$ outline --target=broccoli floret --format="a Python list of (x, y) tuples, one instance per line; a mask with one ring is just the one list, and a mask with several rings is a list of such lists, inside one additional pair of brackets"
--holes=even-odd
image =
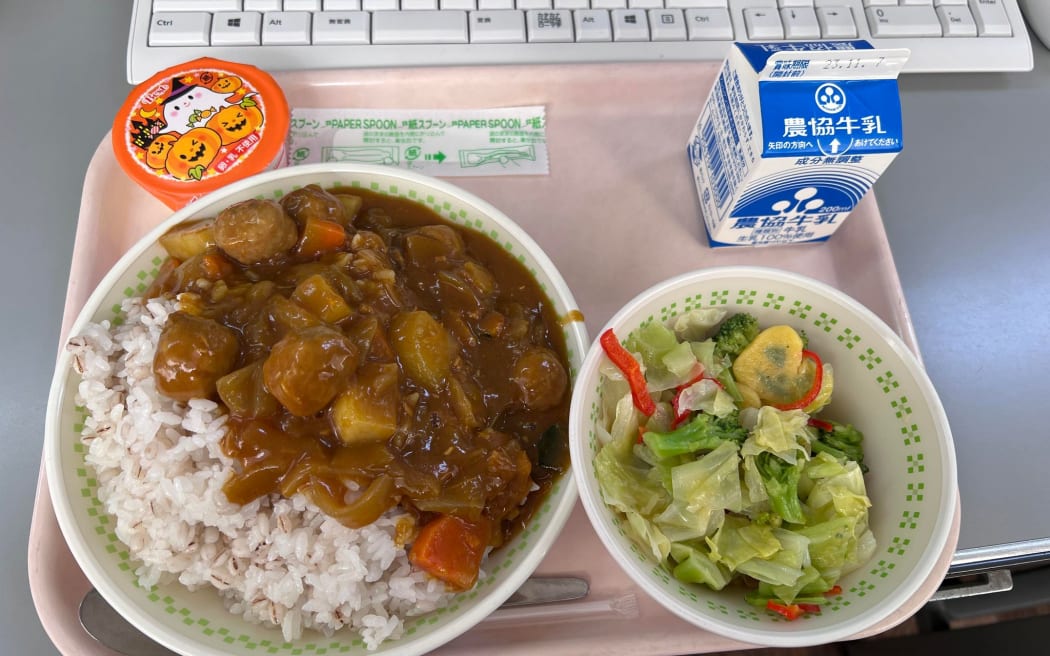
[(867, 472), (868, 468), (863, 462), (864, 457), (863, 446), (863, 433), (851, 425), (830, 421), (828, 423), (833, 427), (830, 432), (818, 427), (818, 439), (812, 443), (811, 447), (814, 453), (825, 452), (838, 459), (853, 460), (859, 464), (863, 472)]
[(643, 440), (655, 456), (661, 460), (677, 456), (715, 449), (725, 441), (741, 443), (747, 438), (747, 432), (740, 424), (737, 411), (721, 419), (705, 413), (698, 414), (693, 420), (672, 431), (666, 432), (647, 431), (643, 435)]
[(714, 338), (716, 346), (716, 355), (725, 355), (734, 359), (760, 332), (757, 319), (749, 313), (737, 313), (724, 320)]
[(722, 418), (711, 417), (713, 424), (718, 429), (722, 439), (742, 445), (749, 435), (748, 431), (742, 426), (739, 416), (739, 410), (735, 410)]
[(798, 485), (801, 474), (800, 468), (797, 464), (791, 465), (779, 457), (769, 452), (762, 452), (756, 456), (755, 463), (764, 483), (771, 504), (775, 512), (788, 522), (798, 524), (805, 524), (805, 519), (798, 496)]

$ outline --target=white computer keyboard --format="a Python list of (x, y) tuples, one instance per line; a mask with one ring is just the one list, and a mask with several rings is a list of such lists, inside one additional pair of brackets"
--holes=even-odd
[(1016, 0), (135, 0), (128, 49), (128, 79), (134, 84), (169, 66), (202, 56), (244, 62), (272, 71), (326, 68), (723, 59), (730, 41), (821, 40), (867, 39), (877, 46), (910, 48), (912, 53), (905, 72), (962, 72), (1028, 70), (1033, 66), (1031, 43)]

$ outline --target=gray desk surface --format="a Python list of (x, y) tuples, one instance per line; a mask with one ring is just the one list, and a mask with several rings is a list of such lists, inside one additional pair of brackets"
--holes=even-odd
[[(906, 76), (902, 79), (906, 148), (877, 185), (876, 192), (928, 371), (943, 398), (957, 442), (963, 514), (957, 566), (1008, 552), (1050, 554), (1050, 513), (1046, 512), (1049, 372), (1050, 282), (1050, 154), (1050, 54), (1037, 43), (1034, 73)], [(3, 300), (0, 340), (8, 365), (0, 379), (0, 445), (2, 449), (0, 559), (0, 654), (49, 654), (55, 652), (36, 617), (27, 578), (26, 547), (40, 456), (46, 396), (53, 368), (84, 171), (126, 93), (125, 58), (129, 14), (127, 2), (40, 2), (0, 2), (0, 190), (2, 225), (0, 272)]]

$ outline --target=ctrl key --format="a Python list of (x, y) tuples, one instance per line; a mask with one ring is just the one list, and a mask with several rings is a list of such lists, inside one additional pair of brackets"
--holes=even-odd
[(734, 34), (729, 12), (723, 8), (690, 8), (685, 10), (685, 21), (689, 40), (733, 40)]
[(211, 14), (202, 12), (162, 12), (153, 14), (151, 18), (148, 42), (150, 46), (208, 46), (211, 26)]

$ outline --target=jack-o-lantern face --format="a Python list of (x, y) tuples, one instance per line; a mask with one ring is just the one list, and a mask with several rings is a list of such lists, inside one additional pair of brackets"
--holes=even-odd
[(179, 135), (174, 133), (166, 133), (157, 136), (146, 149), (145, 163), (152, 169), (164, 169), (167, 155), (172, 146), (177, 140)]
[(216, 157), (222, 144), (221, 137), (213, 130), (206, 127), (190, 129), (171, 145), (165, 161), (167, 171), (178, 180), (201, 179), (206, 169)]
[(236, 76), (225, 76), (219, 78), (211, 87), (212, 90), (220, 93), (231, 93), (239, 89), (243, 84), (242, 80)]
[(249, 135), (262, 124), (262, 114), (256, 106), (231, 105), (222, 109), (213, 117), (207, 121), (206, 126), (219, 134), (224, 145), (229, 145)]

